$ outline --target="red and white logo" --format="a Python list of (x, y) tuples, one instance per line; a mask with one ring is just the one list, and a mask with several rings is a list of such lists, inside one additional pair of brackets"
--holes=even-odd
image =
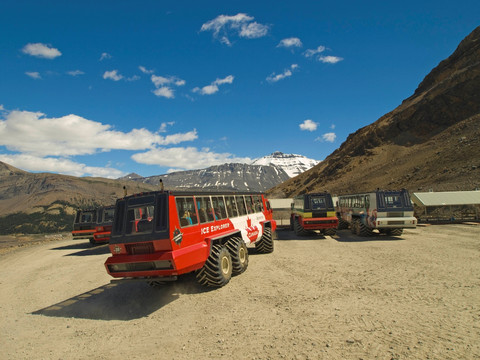
[(251, 242), (253, 242), (257, 240), (259, 234), (259, 230), (257, 226), (252, 226), (251, 224), (252, 222), (250, 218), (247, 218), (247, 228), (245, 229), (246, 231), (247, 236)]

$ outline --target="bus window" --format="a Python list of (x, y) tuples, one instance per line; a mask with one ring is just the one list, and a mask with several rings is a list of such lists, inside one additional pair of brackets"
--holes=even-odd
[(254, 202), (255, 212), (262, 212), (263, 210), (263, 206), (261, 196), (257, 195), (256, 195), (252, 198), (254, 198)]
[(239, 217), (236, 205), (235, 198), (232, 196), (226, 196), (225, 198), (228, 215), (230, 217)]
[(222, 196), (213, 196), (212, 199), (213, 206), (215, 217), (216, 220), (225, 219), (227, 216), (226, 212), (226, 208), (224, 200)]
[(198, 224), (198, 220), (196, 214), (193, 197), (177, 197), (176, 199), (177, 211), (181, 227)]
[(255, 212), (254, 207), (253, 199), (251, 195), (245, 195), (245, 199), (247, 210), (248, 213), (250, 214)]
[(213, 221), (214, 218), (213, 213), (213, 208), (209, 197), (196, 197), (198, 213), (200, 218), (200, 222), (202, 223), (209, 222)]
[(145, 233), (152, 232), (153, 228), (154, 206), (154, 196), (145, 196), (143, 197), (137, 197), (129, 199), (127, 205), (127, 219), (126, 234)]
[(244, 200), (243, 196), (239, 195), (235, 196), (235, 197), (238, 210), (240, 216), (245, 215), (247, 214)]

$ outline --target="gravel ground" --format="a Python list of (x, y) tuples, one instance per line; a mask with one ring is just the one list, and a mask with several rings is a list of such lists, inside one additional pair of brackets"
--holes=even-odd
[[(0, 282), (0, 359), (110, 359), (115, 357), (138, 359), (150, 357), (164, 359), (345, 359), (469, 359), (480, 358), (480, 226), (459, 224), (421, 227), (406, 231), (399, 237), (376, 236), (368, 238), (357, 237), (344, 229), (335, 236), (297, 237), (288, 230), (277, 230), (274, 253), (263, 255), (251, 253), (249, 267), (245, 273), (235, 277), (225, 287), (218, 289), (202, 289), (190, 275), (162, 287), (152, 288), (143, 283), (111, 283), (103, 264), (108, 256), (108, 247), (104, 245), (92, 248), (88, 242), (73, 240), (65, 235), (32, 239), (27, 246), (4, 246), (0, 256), (2, 275)], [(7, 238), (1, 237), (0, 243), (6, 244)]]

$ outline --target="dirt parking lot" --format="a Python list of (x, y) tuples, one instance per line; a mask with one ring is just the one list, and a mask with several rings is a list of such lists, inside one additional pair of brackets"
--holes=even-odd
[(313, 236), (299, 238), (287, 230), (278, 230), (274, 253), (265, 255), (251, 254), (249, 267), (245, 273), (235, 277), (223, 289), (201, 289), (190, 276), (160, 288), (151, 288), (142, 282), (112, 284), (102, 264), (108, 256), (107, 246), (91, 248), (88, 242), (60, 238), (18, 248), (0, 255), (1, 278), (0, 283), (0, 359), (144, 359), (149, 357), (157, 359), (373, 359), (480, 359), (480, 225), (445, 225), (423, 227), (407, 231), (399, 238), (379, 236), (360, 238), (343, 229), (334, 237)]

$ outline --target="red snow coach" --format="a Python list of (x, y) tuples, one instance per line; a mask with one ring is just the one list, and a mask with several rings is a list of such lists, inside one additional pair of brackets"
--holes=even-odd
[(272, 253), (274, 247), (273, 236), (276, 226), (268, 200), (260, 193), (241, 193), (156, 191), (127, 196), (117, 201), (109, 248), (112, 254), (105, 263), (106, 270), (113, 278), (134, 279), (144, 280), (154, 285), (166, 281), (176, 280), (177, 276), (195, 271), (198, 282), (204, 286), (221, 287), (228, 283), (232, 275), (239, 274), (245, 271), (248, 265), (248, 253), (247, 246), (254, 246), (258, 253)]
[(74, 240), (79, 239), (89, 239), (91, 243), (93, 240), (93, 235), (96, 230), (96, 225), (97, 213), (95, 209), (90, 209), (86, 210), (78, 210), (75, 217), (74, 221), (73, 226), (72, 236)]
[(101, 243), (105, 243), (109, 241), (113, 222), (114, 216), (115, 207), (113, 204), (112, 206), (100, 207), (97, 210), (97, 221), (95, 229), (95, 233), (93, 234), (93, 238), (90, 242), (94, 245)]

